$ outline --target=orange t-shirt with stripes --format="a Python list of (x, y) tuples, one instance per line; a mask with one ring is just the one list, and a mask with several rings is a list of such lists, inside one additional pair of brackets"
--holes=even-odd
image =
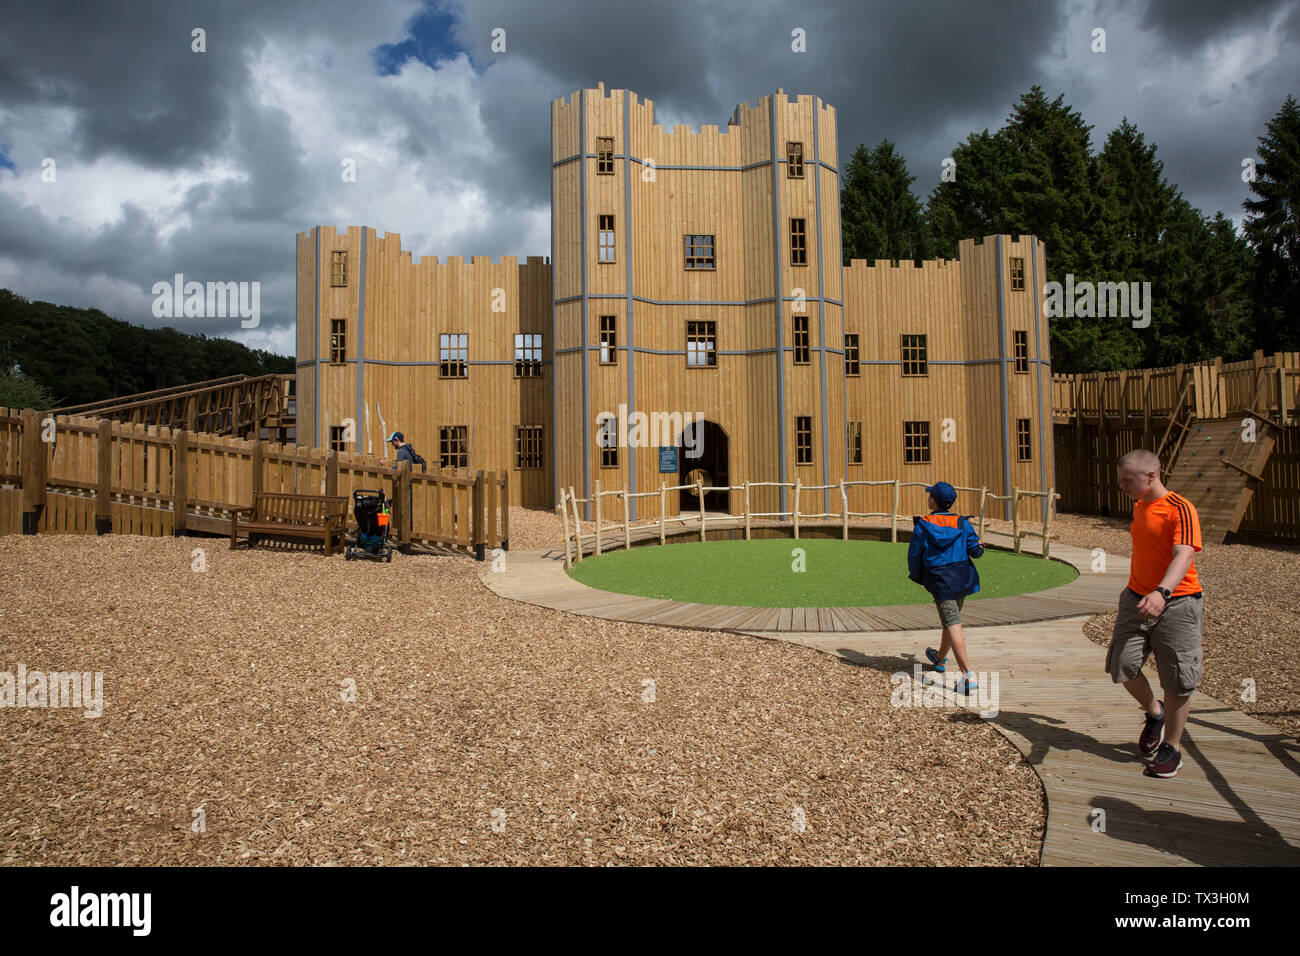
[[(1197, 512), (1193, 504), (1176, 493), (1170, 492), (1151, 504), (1135, 501), (1133, 518), (1130, 528), (1133, 546), (1128, 587), (1137, 594), (1144, 595), (1151, 593), (1159, 586), (1172, 560), (1174, 545), (1189, 545), (1198, 552), (1202, 550), (1202, 537)], [(1181, 582), (1172, 591), (1173, 596), (1197, 593), (1201, 590), (1194, 560)]]

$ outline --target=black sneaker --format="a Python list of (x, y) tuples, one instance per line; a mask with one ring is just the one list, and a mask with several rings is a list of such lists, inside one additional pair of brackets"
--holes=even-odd
[(1150, 760), (1157, 752), (1164, 739), (1165, 712), (1162, 703), (1160, 716), (1156, 718), (1146, 715), (1144, 726), (1140, 735), (1138, 743), (1139, 750), (1143, 758)]
[(1155, 757), (1144, 770), (1145, 775), (1154, 777), (1167, 778), (1174, 777), (1182, 765), (1181, 753), (1170, 745), (1162, 743)]

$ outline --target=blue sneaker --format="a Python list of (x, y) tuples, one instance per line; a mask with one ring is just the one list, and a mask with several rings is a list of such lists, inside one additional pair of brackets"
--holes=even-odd
[(946, 658), (938, 658), (937, 651), (933, 648), (925, 648), (925, 655), (933, 666), (935, 671), (939, 673), (944, 673), (946, 669), (945, 666)]
[(966, 676), (958, 681), (954, 686), (954, 692), (968, 697), (972, 691), (977, 690), (979, 686), (972, 673), (968, 672)]

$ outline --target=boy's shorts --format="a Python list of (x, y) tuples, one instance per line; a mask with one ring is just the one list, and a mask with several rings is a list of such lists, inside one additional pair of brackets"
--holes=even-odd
[(936, 598), (935, 603), (939, 614), (942, 627), (949, 627), (961, 624), (960, 612), (964, 605), (964, 596), (954, 599), (941, 600)]
[(1197, 688), (1202, 672), (1202, 638), (1204, 614), (1203, 601), (1199, 596), (1185, 596), (1171, 599), (1162, 613), (1145, 633), (1141, 628), (1145, 620), (1138, 615), (1137, 606), (1143, 597), (1126, 588), (1121, 592), (1118, 614), (1106, 660), (1106, 668), (1115, 683), (1123, 683), (1139, 675), (1149, 653), (1154, 652), (1162, 689), (1178, 696), (1188, 696)]

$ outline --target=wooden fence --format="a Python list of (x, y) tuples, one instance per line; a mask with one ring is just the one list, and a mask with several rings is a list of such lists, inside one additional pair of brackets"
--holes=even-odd
[[(753, 519), (789, 520), (794, 539), (800, 538), (800, 520), (839, 519), (843, 540), (849, 540), (850, 519), (890, 518), (890, 542), (897, 542), (899, 519), (905, 517), (899, 511), (901, 488), (926, 488), (925, 482), (902, 482), (895, 479), (886, 481), (843, 481), (830, 485), (804, 485), (800, 482), (745, 482), (740, 485), (722, 486), (685, 485), (667, 486), (662, 483), (657, 491), (630, 493), (624, 488), (602, 491), (597, 479), (591, 498), (578, 498), (573, 488), (561, 489), (558, 509), (562, 517), (566, 568), (583, 558), (583, 537), (592, 542), (594, 556), (602, 554), (606, 534), (616, 543), (621, 532), (623, 548), (630, 550), (632, 543), (632, 527), (629, 504), (632, 499), (657, 497), (659, 506), (658, 537), (660, 545), (665, 543), (668, 524), (698, 522), (700, 541), (706, 540), (708, 522), (703, 495), (716, 491), (738, 491), (743, 493), (743, 512), (741, 516), (713, 517), (712, 522), (718, 527), (742, 519), (745, 540), (751, 540)], [(1011, 502), (1014, 550), (1019, 554), (1024, 537), (1041, 537), (1043, 558), (1050, 557), (1050, 530), (1059, 496), (1053, 488), (1043, 492), (1013, 488), (1010, 495), (997, 495), (984, 488), (954, 487), (957, 492), (978, 493), (978, 511), (970, 517), (978, 517), (978, 534), (983, 538), (986, 515), (986, 501)], [(850, 488), (863, 486), (892, 488), (892, 509), (888, 512), (854, 512), (849, 509), (848, 492)], [(755, 487), (784, 487), (793, 489), (791, 511), (754, 513), (750, 507), (750, 489)], [(839, 490), (840, 509), (834, 512), (806, 513), (800, 509), (802, 493)], [(1046, 518), (1039, 531), (1021, 529), (1019, 502), (1033, 498), (1043, 498), (1047, 501)], [(668, 515), (667, 494), (683, 490), (693, 491), (700, 506), (697, 514)], [(601, 525), (601, 498), (621, 499), (623, 520), (613, 525)], [(593, 532), (587, 536), (582, 535), (579, 504), (589, 504), (595, 518)]]
[(420, 544), (470, 550), (481, 560), (490, 548), (509, 549), (508, 472), (412, 472), (407, 461), (398, 469), (372, 456), (290, 446), (82, 416), (42, 416), (32, 411), (3, 410), (0, 419), (0, 533), (123, 533), (156, 536), (193, 532), (229, 534), (231, 509), (250, 506), (254, 491), (351, 496), (355, 489), (381, 489), (393, 499), (392, 536), (399, 546)]

